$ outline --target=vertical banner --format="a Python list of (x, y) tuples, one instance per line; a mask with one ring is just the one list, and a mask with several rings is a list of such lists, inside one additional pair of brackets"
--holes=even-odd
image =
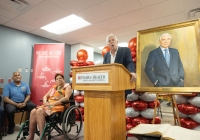
[(34, 45), (33, 66), (32, 80), (31, 93), (31, 99), (35, 104), (39, 105), (43, 104), (38, 100), (42, 100), (44, 95), (48, 92), (51, 87), (55, 84), (55, 80), (54, 77), (56, 73), (60, 73), (64, 74), (64, 48), (65, 44), (64, 43), (61, 43), (57, 44), (36, 44)]

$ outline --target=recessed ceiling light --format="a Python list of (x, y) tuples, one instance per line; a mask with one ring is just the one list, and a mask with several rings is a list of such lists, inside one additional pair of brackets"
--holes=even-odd
[(87, 26), (91, 25), (92, 24), (79, 17), (73, 14), (71, 15), (66, 17), (49, 24), (45, 26), (41, 27), (41, 29), (45, 30), (52, 33), (60, 35), (61, 34), (62, 34), (74, 31)]

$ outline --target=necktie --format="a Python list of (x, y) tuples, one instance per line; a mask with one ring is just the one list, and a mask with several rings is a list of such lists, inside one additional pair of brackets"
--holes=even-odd
[(169, 68), (170, 62), (170, 56), (168, 50), (169, 49), (164, 49), (165, 53), (165, 59), (168, 66)]

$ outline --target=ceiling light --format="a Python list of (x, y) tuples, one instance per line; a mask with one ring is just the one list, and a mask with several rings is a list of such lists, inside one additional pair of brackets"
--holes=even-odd
[(73, 14), (71, 15), (66, 17), (62, 19), (56, 21), (45, 26), (41, 27), (41, 29), (45, 30), (52, 33), (58, 34), (58, 35), (74, 31), (75, 30), (77, 30), (84, 27), (91, 25), (92, 24), (79, 17)]

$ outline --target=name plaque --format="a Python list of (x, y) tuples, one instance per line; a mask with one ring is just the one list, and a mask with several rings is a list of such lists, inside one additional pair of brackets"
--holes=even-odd
[(76, 83), (79, 84), (89, 83), (90, 84), (96, 84), (96, 83), (100, 84), (103, 83), (101, 84), (109, 83), (108, 72), (91, 72), (93, 73), (89, 72), (91, 73), (80, 73), (76, 74)]

